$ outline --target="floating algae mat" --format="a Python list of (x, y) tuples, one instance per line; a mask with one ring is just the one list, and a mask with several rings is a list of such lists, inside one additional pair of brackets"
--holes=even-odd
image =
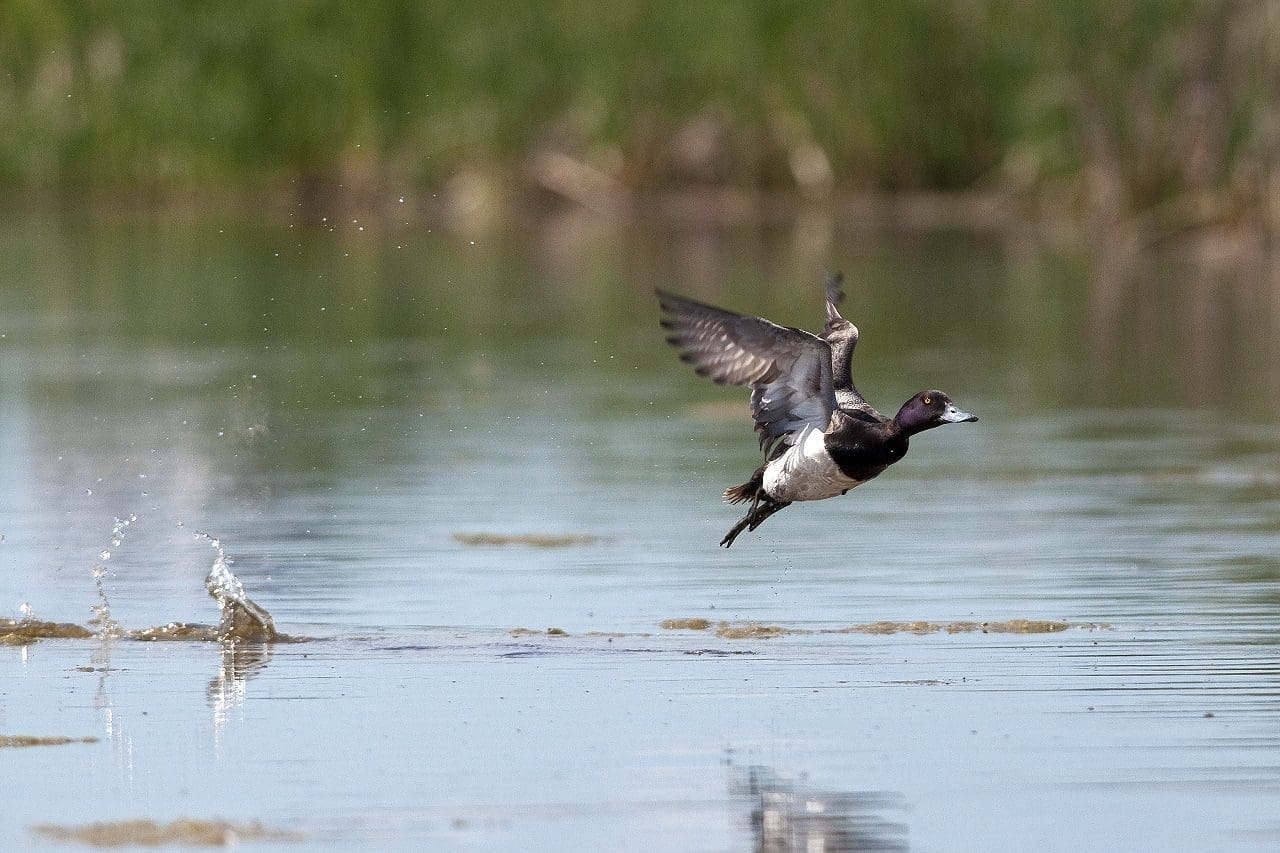
[(522, 627), (517, 627), (512, 629), (508, 632), (511, 636), (516, 637), (544, 636), (555, 637), (565, 637), (569, 634), (563, 629), (554, 627), (549, 628), (544, 631)]
[(802, 634), (815, 632), (798, 629), (789, 629), (782, 626), (748, 623), (736, 624), (721, 622), (716, 627), (715, 632), (716, 636), (727, 639), (771, 638), (788, 634)]
[(669, 619), (663, 620), (660, 624), (661, 628), (669, 630), (690, 630), (701, 631), (706, 630), (713, 624), (708, 620), (704, 618), (680, 618), (678, 619)]
[(988, 633), (1033, 634), (1055, 633), (1071, 629), (1096, 630), (1110, 628), (1106, 623), (1073, 623), (1061, 621), (1017, 619), (1001, 621), (909, 622), (880, 621), (839, 628), (815, 629), (793, 628), (780, 625), (745, 622), (738, 623), (723, 621), (714, 624), (704, 618), (664, 619), (659, 626), (664, 629), (704, 631), (714, 627), (716, 636), (727, 639), (769, 638), (790, 635), (854, 634), (881, 635), (900, 633), (927, 634), (943, 632), (952, 634), (977, 632)]
[(0, 645), (22, 645), (42, 639), (53, 638), (86, 639), (94, 636), (90, 630), (74, 623), (60, 623), (44, 621), (28, 617), (22, 619), (0, 618)]
[[(918, 621), (907, 622), (881, 621), (829, 628), (805, 628), (747, 621), (742, 622), (722, 621), (716, 622), (700, 617), (671, 618), (660, 621), (659, 627), (668, 631), (712, 632), (721, 639), (762, 639), (792, 636), (840, 635), (845, 634), (886, 635), (904, 633), (920, 635), (943, 633), (951, 634), (972, 633), (1005, 634), (1049, 634), (1072, 630), (1102, 630), (1111, 628), (1110, 624), (1024, 619), (944, 622)], [(515, 626), (506, 633), (513, 637), (569, 637), (569, 633), (563, 629), (554, 627), (543, 630)], [(579, 636), (612, 638), (652, 636), (642, 632), (589, 631)]]
[(0, 748), (21, 748), (43, 746), (55, 746), (76, 743), (97, 743), (100, 739), (95, 736), (77, 737), (55, 736), (30, 736), (0, 735)]
[(594, 544), (600, 541), (600, 537), (586, 534), (502, 534), (486, 532), (467, 533), (459, 532), (452, 534), (452, 538), (460, 544), (471, 546), (508, 546), (513, 545), (543, 548), (556, 548)]
[(80, 826), (65, 826), (50, 824), (41, 824), (30, 827), (32, 832), (57, 841), (79, 843), (95, 847), (156, 846), (168, 845), (216, 847), (234, 846), (246, 841), (280, 842), (299, 842), (307, 839), (303, 833), (270, 828), (256, 821), (245, 824), (239, 824), (226, 821), (180, 818), (168, 823), (160, 823), (145, 819), (97, 823)]

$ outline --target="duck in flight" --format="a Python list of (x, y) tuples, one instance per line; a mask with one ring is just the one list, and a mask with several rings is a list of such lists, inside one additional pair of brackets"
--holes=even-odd
[(658, 290), (668, 342), (679, 349), (681, 359), (692, 364), (696, 372), (718, 383), (751, 387), (750, 407), (765, 460), (746, 483), (725, 490), (724, 499), (733, 504), (751, 501), (748, 512), (719, 543), (727, 549), (744, 529), (755, 530), (767, 518), (796, 501), (819, 500), (841, 495), (873, 478), (907, 454), (910, 436), (946, 424), (978, 421), (976, 416), (959, 410), (944, 391), (922, 391), (906, 402), (892, 419), (878, 413), (851, 383), (850, 358), (860, 337), (857, 327), (839, 314), (838, 306), (843, 299), (842, 276), (838, 273), (826, 282), (826, 323), (821, 335), (778, 325), (762, 318), (738, 314)]

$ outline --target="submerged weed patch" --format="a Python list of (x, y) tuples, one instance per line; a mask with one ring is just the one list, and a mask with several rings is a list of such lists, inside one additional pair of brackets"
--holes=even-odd
[(451, 535), (454, 541), (466, 546), (525, 546), (541, 548), (559, 548), (580, 545), (589, 545), (600, 541), (599, 537), (586, 534), (503, 534), (487, 532), (457, 532)]
[(299, 842), (307, 838), (303, 833), (266, 827), (256, 820), (244, 825), (218, 819), (212, 820), (180, 818), (168, 823), (160, 823), (147, 819), (94, 823), (81, 826), (66, 826), (51, 824), (41, 824), (31, 827), (32, 832), (56, 841), (80, 843), (95, 847), (156, 846), (168, 845), (232, 847), (246, 841)]

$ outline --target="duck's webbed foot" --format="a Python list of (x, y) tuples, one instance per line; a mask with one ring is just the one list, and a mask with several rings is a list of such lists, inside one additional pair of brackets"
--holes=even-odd
[(761, 496), (753, 504), (750, 510), (723, 538), (720, 545), (726, 548), (730, 547), (739, 534), (744, 530), (749, 530), (753, 531), (770, 516), (780, 510), (790, 505), (791, 502), (776, 502), (766, 497)]

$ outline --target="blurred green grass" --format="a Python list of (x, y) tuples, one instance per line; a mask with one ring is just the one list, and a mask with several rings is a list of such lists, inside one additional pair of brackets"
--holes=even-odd
[(441, 187), (459, 176), (480, 175), (520, 189), (548, 188), (539, 156), (554, 153), (608, 190), (649, 192), (707, 186), (822, 196), (838, 192), (983, 191), (1047, 193), (1068, 205), (1116, 215), (1145, 214), (1171, 224), (1274, 214), (1271, 187), (1280, 185), (1280, 12), (1274, 4), (1205, 0), (1034, 2), (1030, 0), (900, 0), (896, 2), (717, 2), (553, 0), (512, 4), (393, 0), (223, 3), (3, 1), (0, 13), (0, 188), (11, 194), (140, 195), (279, 189), (302, 197), (336, 186), (357, 193), (385, 187)]

